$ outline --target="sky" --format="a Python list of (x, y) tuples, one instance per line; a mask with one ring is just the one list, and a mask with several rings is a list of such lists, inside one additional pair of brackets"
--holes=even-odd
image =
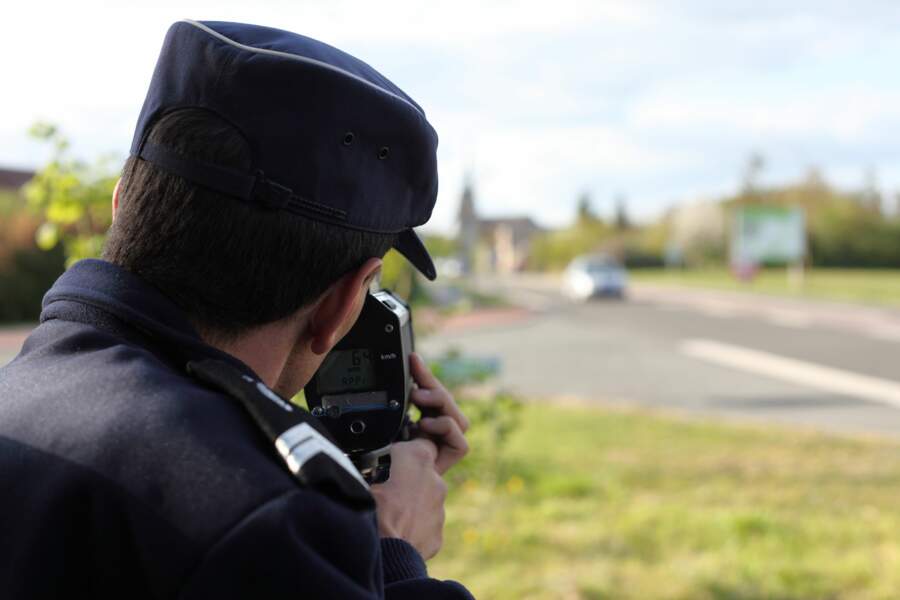
[(368, 62), (420, 103), (439, 135), (439, 198), (427, 230), (451, 233), (466, 176), (474, 181), (477, 209), (487, 217), (530, 215), (544, 226), (561, 226), (573, 220), (578, 196), (587, 192), (597, 213), (611, 216), (616, 198), (624, 198), (632, 218), (648, 222), (676, 204), (721, 196), (737, 189), (749, 155), (759, 152), (766, 160), (761, 182), (775, 186), (800, 179), (813, 165), (823, 171), (827, 180), (843, 188), (857, 188), (874, 173), (878, 186), (891, 197), (900, 191), (900, 41), (900, 1), (631, 0), (619, 1), (391, 1), (309, 0), (101, 2), (88, 1), (51, 3), (36, 1), (5, 7), (0, 56), (4, 85), (0, 95), (0, 167), (38, 168), (48, 158), (48, 149), (27, 137), (27, 128), (38, 119), (57, 124), (72, 141), (72, 154), (88, 159), (111, 154), (123, 162), (166, 29), (179, 19), (244, 21), (290, 30), (328, 42)]

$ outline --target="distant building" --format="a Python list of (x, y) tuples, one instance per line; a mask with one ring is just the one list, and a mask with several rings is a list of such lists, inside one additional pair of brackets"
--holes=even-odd
[(34, 172), (22, 170), (0, 168), (0, 191), (12, 191), (16, 192), (34, 176)]
[(490, 247), (489, 264), (492, 271), (507, 273), (523, 270), (530, 254), (532, 238), (536, 234), (543, 230), (534, 223), (530, 217), (512, 217), (506, 218), (481, 220), (479, 226), (482, 239), (486, 240)]
[(462, 272), (467, 275), (477, 270), (484, 270), (501, 273), (508, 273), (522, 270), (525, 266), (530, 253), (532, 241), (535, 235), (543, 230), (529, 216), (520, 216), (485, 219), (479, 217), (476, 209), (474, 187), (471, 178), (467, 178), (461, 198), (458, 216), (458, 232), (457, 236)]
[(467, 177), (461, 198), (458, 219), (458, 230), (457, 239), (459, 251), (459, 257), (462, 274), (470, 274), (474, 271), (477, 248), (479, 240), (479, 222), (474, 203), (474, 191), (471, 178)]

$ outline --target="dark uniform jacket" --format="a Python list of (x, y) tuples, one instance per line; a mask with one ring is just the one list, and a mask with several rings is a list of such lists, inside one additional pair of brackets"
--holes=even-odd
[(247, 375), (256, 376), (242, 362), (203, 343), (177, 307), (139, 278), (109, 263), (89, 259), (72, 266), (45, 296), (41, 322), (25, 343), (19, 356), (0, 370), (0, 598), (58, 598), (80, 592), (91, 598), (396, 598), (472, 598), (459, 584), (428, 579), (422, 558), (406, 541), (379, 538), (372, 510), (358, 510), (318, 491), (298, 484), (237, 401), (191, 378), (173, 349), (189, 350), (192, 355), (226, 360)]

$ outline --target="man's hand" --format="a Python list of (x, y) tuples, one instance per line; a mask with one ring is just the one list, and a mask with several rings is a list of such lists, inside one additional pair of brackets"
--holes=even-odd
[(438, 456), (438, 449), (432, 441), (424, 438), (419, 438), (406, 442), (395, 442), (391, 448), (391, 473), (388, 482), (371, 486), (371, 491), (375, 499), (379, 534), (383, 537), (391, 537), (403, 539), (413, 545), (426, 560), (436, 555), (442, 545), (442, 533), (445, 515), (443, 506), (448, 488), (436, 469), (435, 461)]
[(449, 392), (430, 371), (422, 358), (414, 352), (410, 358), (412, 376), (418, 387), (411, 392), (410, 400), (422, 410), (423, 415), (418, 424), (419, 432), (433, 441), (437, 445), (438, 451), (435, 467), (441, 475), (466, 455), (468, 451), (468, 444), (464, 435), (469, 426), (469, 421), (461, 411)]
[(395, 537), (403, 539), (413, 545), (426, 560), (436, 555), (442, 544), (442, 533), (444, 521), (444, 502), (448, 488), (440, 476), (468, 453), (468, 445), (463, 434), (469, 427), (468, 420), (459, 409), (452, 396), (430, 371), (419, 355), (411, 354), (411, 374), (418, 387), (411, 392), (411, 400), (422, 410), (423, 416), (418, 423), (418, 435), (409, 442), (395, 442), (391, 448), (391, 464), (389, 481), (370, 487), (375, 498), (379, 532), (382, 537)]

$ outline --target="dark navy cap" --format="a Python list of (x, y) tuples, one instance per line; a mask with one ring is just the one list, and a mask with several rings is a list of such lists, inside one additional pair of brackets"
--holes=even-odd
[[(430, 280), (437, 276), (432, 260), (413, 228), (428, 222), (437, 196), (437, 135), (418, 104), (369, 65), (337, 49), (310, 38), (282, 30), (248, 24), (184, 20), (170, 26), (136, 128), (131, 154), (195, 183), (259, 206), (265, 210), (280, 210), (355, 230), (399, 234), (395, 247)], [(147, 141), (147, 133), (162, 115), (183, 108), (207, 108), (239, 129), (250, 144), (254, 163), (250, 172), (224, 168)]]

